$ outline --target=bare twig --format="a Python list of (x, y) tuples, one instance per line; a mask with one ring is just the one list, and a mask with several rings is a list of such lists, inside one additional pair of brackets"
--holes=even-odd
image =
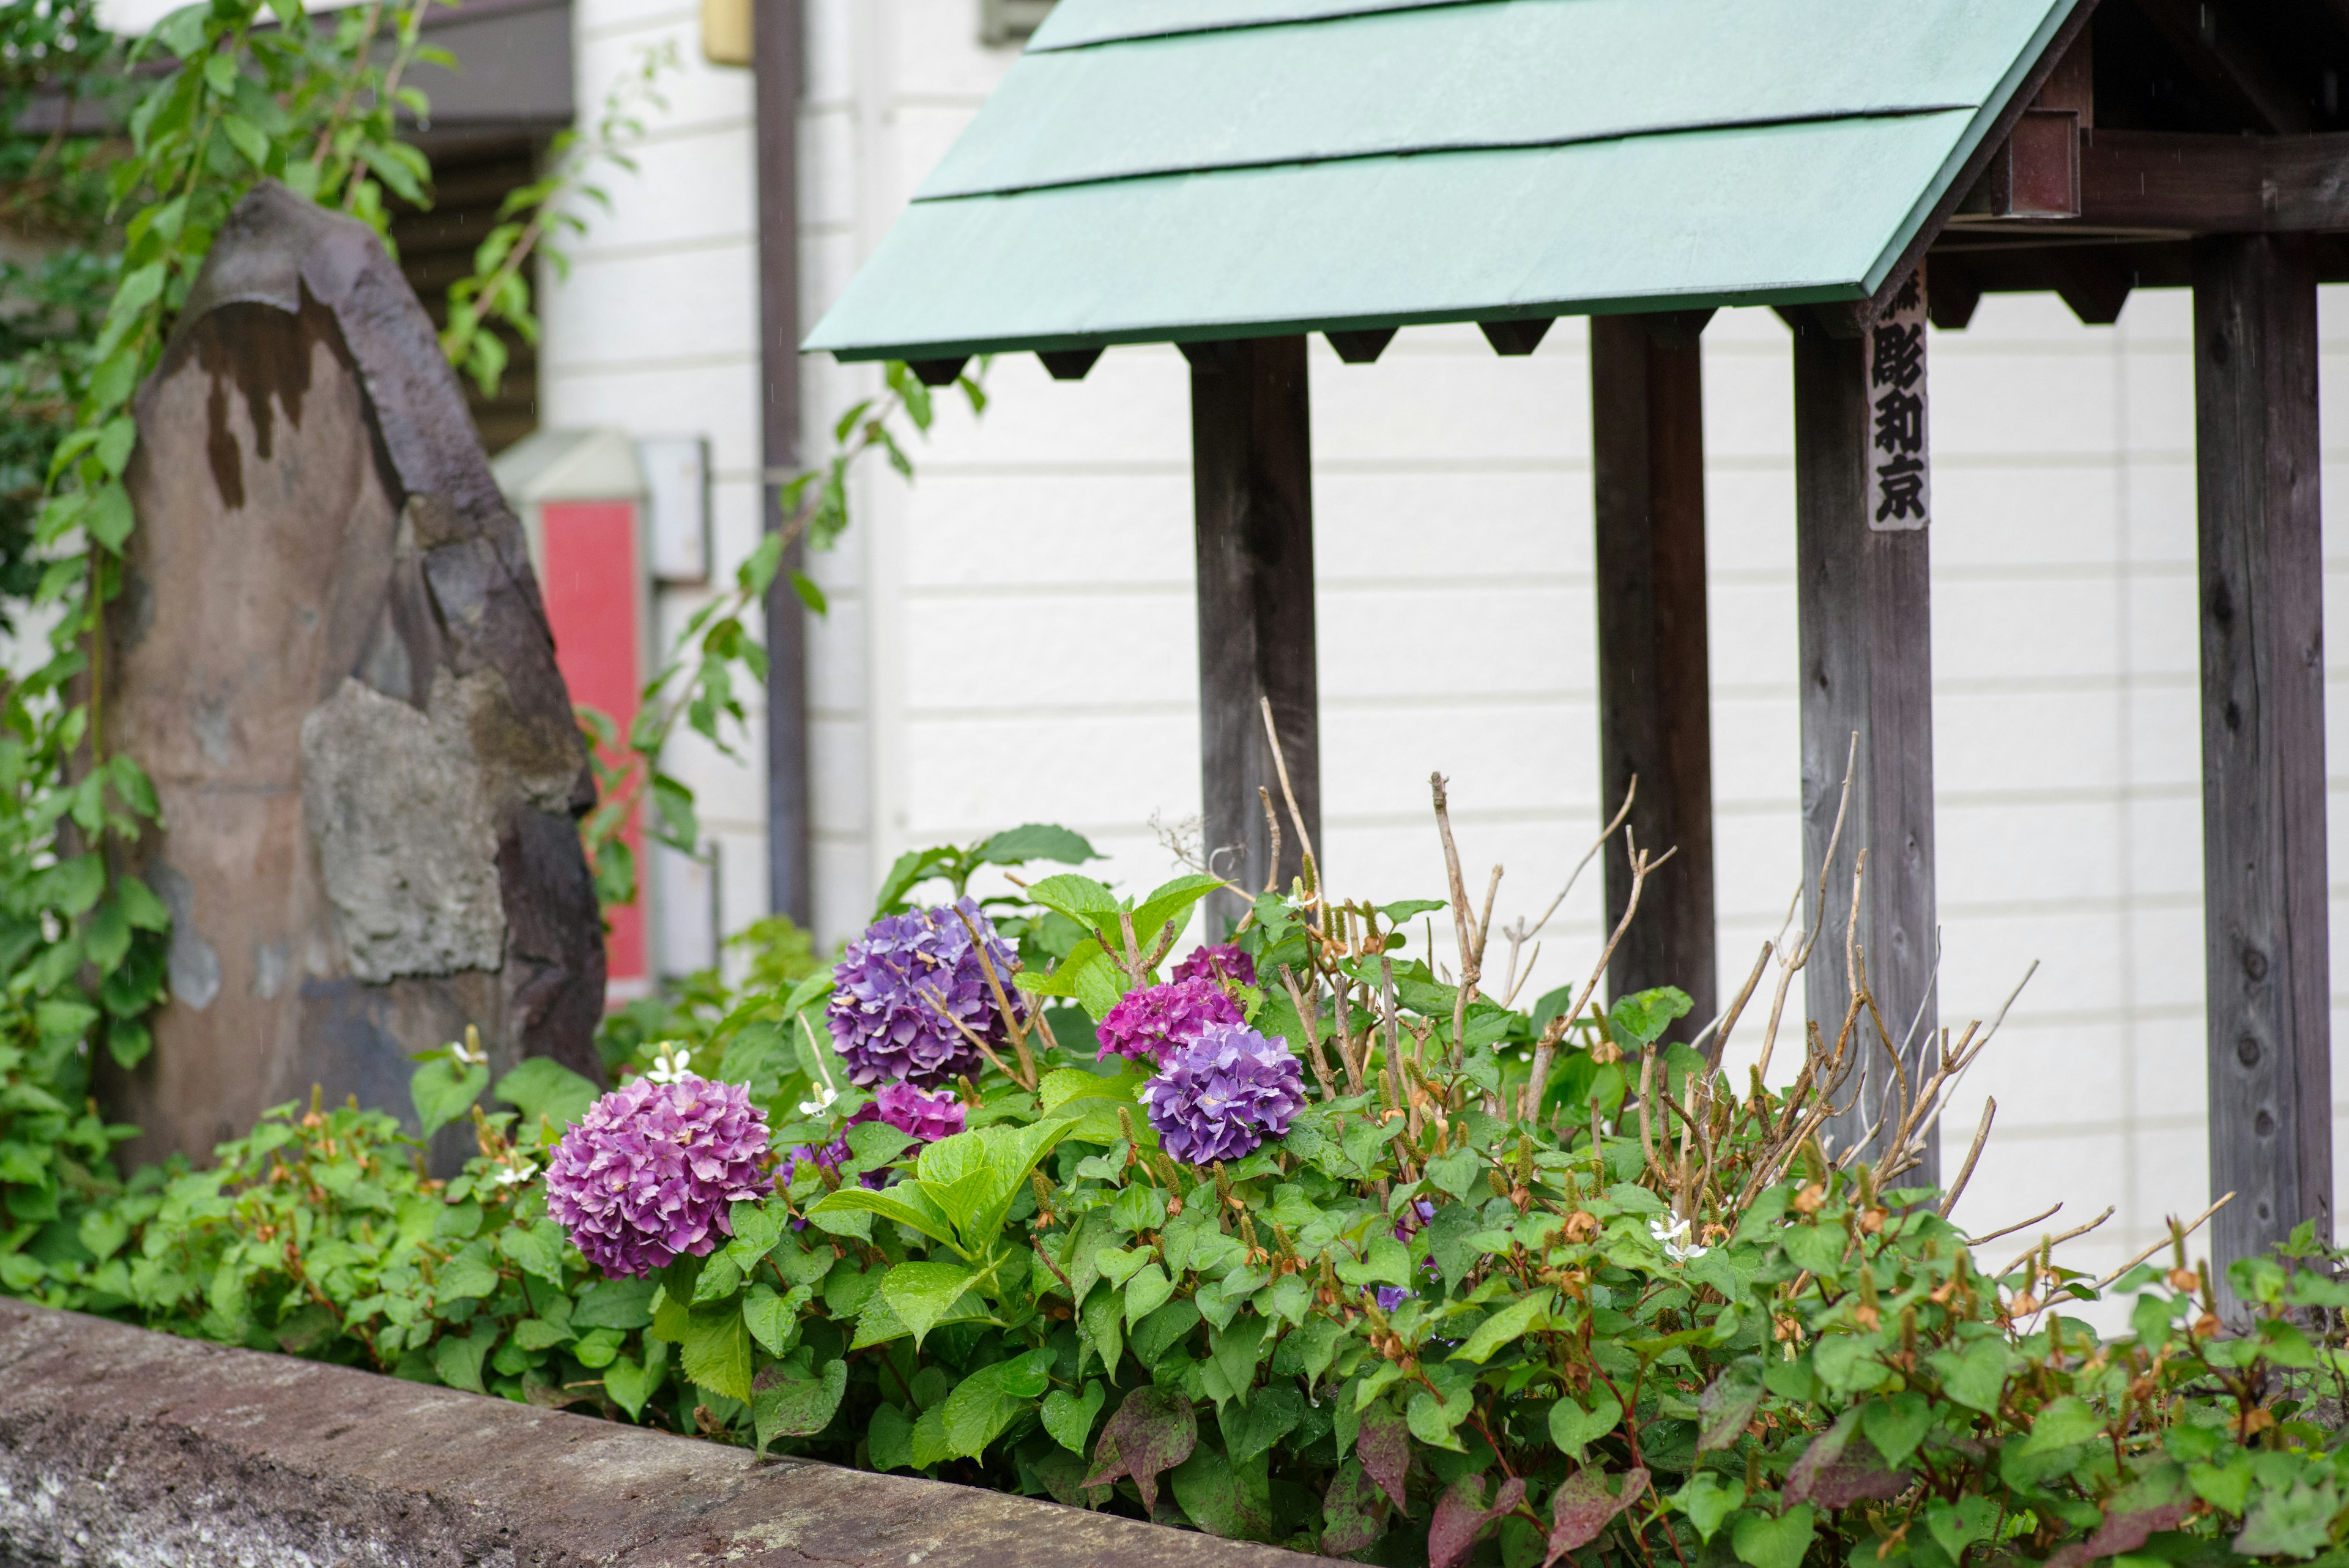
[(1319, 1040), (1318, 1002), (1310, 1002), (1301, 990), (1290, 967), (1284, 963), (1279, 970), (1281, 980), (1291, 999), (1300, 1023), (1304, 1026), (1309, 1043), (1308, 1061), (1321, 1088), (1324, 1100), (1336, 1097), (1336, 1085)]
[(1297, 804), (1268, 698), (1259, 697), (1260, 708), (1278, 780), (1282, 787), (1284, 800), (1299, 839), (1301, 861), (1307, 893), (1319, 909), (1323, 903), (1318, 860), (1313, 844)]
[(2027, 1228), (2054, 1215), (2064, 1206), (2060, 1200), (2048, 1209), (2022, 1220), (1969, 1240), (1969, 1247), (1980, 1246)]
[(1967, 1156), (1955, 1179), (1936, 1211), (1943, 1218), (1947, 1218), (1968, 1183), (1984, 1147), (1992, 1124), (1997, 1106), (1994, 1097), (1986, 1100), (1982, 1115)]
[(2230, 1191), (2211, 1204), (2192, 1220), (2180, 1228), (2176, 1228), (2144, 1251), (2096, 1282), (2094, 1288), (2100, 1291), (2110, 1285), (2123, 1274), (2146, 1261), (2165, 1246), (2182, 1243), (2185, 1238), (2198, 1229), (2221, 1208), (2237, 1195), (2234, 1191)]
[(1717, 1071), (1723, 1058), (1729, 1037), (1774, 953), (1774, 944), (1765, 940), (1746, 981), (1721, 1020), (1711, 1048), (1707, 1053), (1708, 1071)]
[(1021, 1087), (1033, 1093), (1039, 1084), (1036, 1067), (1022, 1023), (1011, 1006), (984, 940), (969, 913), (957, 905), (951, 906), (968, 933), (991, 990), (997, 1007), (1009, 1033), (1021, 1069), (1016, 1077)]
[(2117, 1210), (2113, 1207), (2109, 1207), (2092, 1220), (2055, 1236), (2044, 1238), (1991, 1277), (2001, 1280), (2026, 1262), (2034, 1254), (2085, 1234), (2099, 1227)]
[(1528, 960), (1524, 977), (1516, 973), (1516, 954), (1524, 943), (1540, 932), (1571, 892), (1584, 870), (1627, 819), (1636, 795), (1637, 775), (1631, 776), (1620, 807), (1574, 867), (1565, 886), (1536, 921), (1528, 928), (1521, 918), (1516, 926), (1504, 930), (1511, 944), (1510, 963), (1505, 992), (1505, 1005), (1514, 1006), (1517, 990), (1530, 975), (1533, 961)]

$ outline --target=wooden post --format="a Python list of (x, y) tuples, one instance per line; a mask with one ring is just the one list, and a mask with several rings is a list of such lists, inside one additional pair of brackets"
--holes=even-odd
[[(1653, 855), (1678, 851), (1645, 886), (1639, 912), (1609, 964), (1609, 987), (1616, 997), (1661, 985), (1677, 985), (1695, 1002), (1688, 1028), (1700, 1028), (1716, 1013), (1715, 919), (1710, 730), (1701, 352), (1702, 317), (1596, 317), (1590, 322), (1602, 797), (1601, 821), (1611, 820), (1636, 775), (1637, 790), (1628, 826), (1638, 846)], [(1609, 928), (1621, 918), (1631, 890), (1628, 845), (1620, 835), (1605, 850), (1605, 904)]]
[(1264, 730), (1262, 701), (1269, 699), (1299, 812), (1319, 854), (1318, 724), (1307, 339), (1299, 335), (1185, 347), (1191, 363), (1205, 847), (1212, 868), (1238, 885), (1210, 901), (1210, 929), (1220, 936), (1222, 919), (1236, 920), (1266, 881), (1269, 867), (1269, 837), (1258, 791), (1268, 791), (1282, 821), (1278, 886), (1299, 875), (1302, 860)]
[(2210, 1177), (2212, 1195), (2237, 1194), (2214, 1218), (2214, 1251), (2220, 1266), (2258, 1253), (2310, 1220), (2320, 1242), (2333, 1236), (2326, 826), (2316, 277), (2305, 235), (2218, 235), (2194, 242), (2194, 280)]
[[(1831, 1053), (1847, 1012), (1846, 922), (1857, 920), (1857, 943), (1885, 1034), (1900, 1049), (1913, 1085), (1937, 1059), (1936, 945), (1928, 505), (1923, 434), (1923, 300), (1907, 300), (1884, 325), (1856, 337), (1832, 337), (1807, 323), (1796, 330), (1794, 357), (1806, 920), (1816, 920), (1823, 872), (1826, 921), (1806, 974), (1806, 1007)], [(1866, 1012), (1854, 1032), (1856, 1064), (1837, 1095), (1846, 1110), (1831, 1123), (1838, 1156), (1899, 1105), (1899, 1075)], [(1833, 857), (1827, 856), (1855, 733), (1858, 737), (1849, 811)], [(1851, 907), (1855, 860), (1867, 849), (1867, 873), (1857, 910)], [(1937, 1147), (1929, 1138), (1926, 1168), (1905, 1180), (1938, 1181)]]

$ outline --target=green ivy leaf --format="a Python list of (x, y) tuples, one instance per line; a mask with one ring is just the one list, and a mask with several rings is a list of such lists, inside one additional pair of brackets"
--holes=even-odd
[(1742, 1480), (1701, 1469), (1671, 1499), (1689, 1519), (1702, 1541), (1709, 1543), (1725, 1518), (1744, 1502), (1747, 1491)]
[(597, 1085), (548, 1057), (531, 1057), (498, 1080), (493, 1092), (497, 1099), (515, 1106), (522, 1114), (521, 1127), (535, 1132), (543, 1117), (559, 1130), (583, 1118), (588, 1109), (602, 1095)]
[(1589, 1390), (1588, 1406), (1570, 1398), (1561, 1398), (1549, 1411), (1549, 1430), (1552, 1442), (1564, 1453), (1579, 1459), (1587, 1444), (1612, 1431), (1622, 1414), (1620, 1403), (1610, 1389), (1596, 1383)]
[(1752, 1512), (1741, 1513), (1733, 1530), (1732, 1543), (1736, 1558), (1754, 1568), (1799, 1568), (1815, 1535), (1814, 1511), (1806, 1503), (1791, 1509), (1776, 1518)]
[(1067, 1389), (1053, 1389), (1045, 1396), (1041, 1409), (1041, 1421), (1047, 1432), (1063, 1448), (1081, 1457), (1086, 1454), (1092, 1428), (1106, 1399), (1106, 1390), (1100, 1381), (1087, 1380), (1081, 1397)]
[(831, 1422), (845, 1394), (848, 1368), (844, 1359), (833, 1358), (818, 1373), (795, 1361), (777, 1361), (761, 1371), (749, 1391), (758, 1453), (762, 1454), (778, 1436), (812, 1436), (823, 1431)]
[(441, 1127), (467, 1113), (489, 1084), (489, 1072), (485, 1065), (472, 1065), (460, 1073), (454, 1063), (446, 1058), (424, 1063), (410, 1077), (410, 1094), (421, 1125), (421, 1135), (428, 1139)]
[(929, 1330), (950, 1314), (979, 1278), (977, 1270), (956, 1263), (921, 1262), (899, 1263), (884, 1274), (879, 1293), (919, 1346)]
[(1550, 1291), (1539, 1291), (1511, 1302), (1487, 1317), (1449, 1359), (1483, 1363), (1497, 1351), (1529, 1333), (1547, 1326), (1554, 1296)]

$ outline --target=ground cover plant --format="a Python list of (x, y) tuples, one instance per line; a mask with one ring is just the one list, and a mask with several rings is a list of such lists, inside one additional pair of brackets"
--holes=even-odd
[[(1871, 1017), (1864, 986), (1841, 1028), (1811, 1034), (1791, 1090), (1733, 1085), (1717, 1063), (1748, 1011), (1773, 1051), (1788, 988), (1825, 933), (1782, 936), (1727, 1016), (1697, 1029), (1676, 992), (1596, 1001), (1603, 967), (1520, 1008), (1522, 924), (1494, 992), (1482, 987), (1492, 899), (1341, 904), (1309, 881), (1262, 893), (1227, 941), (1193, 931), (1204, 872), (1132, 897), (1084, 875), (1091, 846), (1062, 829), (1030, 827), (901, 861), (867, 934), (828, 968), (789, 946), (739, 993), (707, 979), (694, 1004), (620, 1023), (618, 1091), (534, 1062), (494, 1085), (469, 1042), (420, 1064), (415, 1095), (428, 1125), (470, 1116), (481, 1152), (453, 1181), (432, 1182), (390, 1116), (348, 1108), (284, 1106), (205, 1172), (150, 1172), (50, 1221), (0, 1262), (0, 1280), (19, 1293), (163, 1327), (849, 1464), (913, 1471), (1377, 1563), (1818, 1564), (2330, 1562), (2344, 1538), (2341, 1334), (2333, 1255), (2313, 1245), (2234, 1266), (2243, 1316), (2228, 1325), (2180, 1224), (2160, 1255), (2099, 1280), (2052, 1264), (2045, 1238), (1995, 1263), (1949, 1221), (1943, 1194), (1902, 1183), (1940, 1102), (1985, 1039), (1971, 1032), (1889, 1117), (1877, 1165), (1833, 1158), (1820, 1133)], [(1400, 930), (1446, 906), (1463, 935), (1454, 963), (1400, 955)], [(2103, 1338), (2064, 1307), (2116, 1293), (2130, 1302), (2127, 1334)], [(57, 1110), (45, 1127), (98, 1169), (105, 1131)], [(974, 871), (1015, 867), (1011, 894), (971, 898)]]

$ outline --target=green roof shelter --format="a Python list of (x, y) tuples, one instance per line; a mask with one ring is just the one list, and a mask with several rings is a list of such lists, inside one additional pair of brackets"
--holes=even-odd
[[(2349, 229), (2349, 0), (1064, 0), (804, 347), (848, 360), (895, 358), (943, 383), (972, 355), (1035, 351), (1056, 378), (1081, 379), (1107, 348), (1172, 341), (1191, 361), (1206, 842), (1237, 846), (1248, 885), (1273, 870), (1257, 790), (1278, 787), (1258, 711), (1270, 702), (1308, 827), (1319, 826), (1307, 334), (1325, 333), (1343, 362), (1374, 360), (1401, 326), (1475, 321), (1500, 355), (1526, 355), (1557, 316), (1591, 316), (1602, 769), (1609, 800), (1638, 775), (1637, 837), (1682, 851), (1648, 890), (1658, 909), (1615, 956), (1614, 986), (1682, 983), (1711, 1012), (1714, 956), (1699, 334), (1718, 306), (1769, 304), (1794, 327), (1803, 770), (1809, 885), (1847, 888), (1858, 846), (1870, 854), (1860, 932), (1873, 988), (1913, 1064), (1937, 1048), (1925, 321), (1961, 328), (1985, 290), (2056, 290), (2085, 324), (2111, 324), (2133, 286), (2191, 286), (2195, 299), (2212, 1184), (2240, 1195), (2217, 1219), (2221, 1257), (2258, 1251), (2304, 1219), (2331, 1234), (2330, 1079), (2315, 286), (2349, 274), (2349, 254), (2324, 233)], [(1808, 967), (1810, 1015), (1844, 1015), (1843, 965)], [(1892, 1064), (1876, 1060), (1842, 1129), (1864, 1137)], [(1853, 819), (1828, 857), (1836, 808), (1857, 732)], [(1630, 895), (1619, 850), (1607, 877), (1610, 915)]]

